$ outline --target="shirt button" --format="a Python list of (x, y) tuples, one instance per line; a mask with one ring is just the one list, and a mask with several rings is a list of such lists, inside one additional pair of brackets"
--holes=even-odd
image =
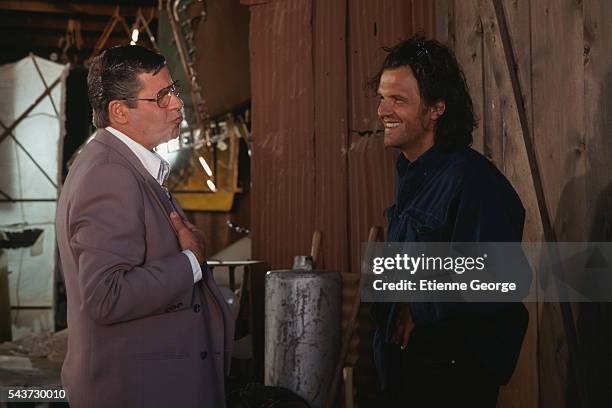
[(193, 307), (193, 311), (197, 313), (200, 311), (200, 306), (199, 304), (195, 304)]
[(204, 351), (200, 353), (200, 356), (202, 360), (205, 360), (207, 357), (208, 353), (205, 351)]

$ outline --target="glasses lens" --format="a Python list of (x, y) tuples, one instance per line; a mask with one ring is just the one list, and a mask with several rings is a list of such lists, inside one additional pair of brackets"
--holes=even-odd
[(162, 108), (166, 108), (170, 103), (172, 93), (178, 97), (179, 95), (178, 84), (177, 86), (176, 82), (170, 86), (159, 91), (157, 97), (157, 102), (158, 106)]
[(169, 104), (171, 99), (171, 94), (173, 93), (169, 90), (167, 90), (162, 94), (158, 94), (157, 98), (157, 102), (158, 106), (162, 108), (166, 108)]

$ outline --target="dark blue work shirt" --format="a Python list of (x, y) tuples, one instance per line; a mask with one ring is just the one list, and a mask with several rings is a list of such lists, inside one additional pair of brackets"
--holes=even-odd
[[(521, 242), (525, 212), (518, 195), (503, 174), (486, 158), (471, 148), (454, 151), (445, 151), (434, 146), (412, 162), (400, 154), (396, 166), (397, 173), (395, 199), (394, 203), (386, 212), (388, 221), (387, 242)], [(429, 303), (409, 303), (416, 332), (425, 327), (433, 328), (444, 334), (443, 326), (451, 322), (454, 341), (463, 344), (468, 352), (503, 383), (508, 381), (516, 363), (528, 321), (527, 311), (521, 303)], [(398, 304), (380, 303), (372, 305), (372, 315), (377, 326), (374, 347), (374, 356), (383, 386), (391, 384), (391, 378), (402, 374), (396, 372), (399, 348), (388, 343), (396, 324)]]

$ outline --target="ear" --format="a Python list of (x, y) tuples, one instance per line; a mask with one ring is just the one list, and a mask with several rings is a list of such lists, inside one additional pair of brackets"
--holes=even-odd
[(430, 119), (434, 121), (436, 121), (444, 114), (445, 110), (445, 105), (446, 107), (445, 101), (442, 100), (435, 103), (429, 107), (430, 111)]
[(124, 102), (116, 100), (109, 101), (108, 109), (109, 115), (109, 119), (111, 123), (125, 124), (128, 119), (128, 108)]

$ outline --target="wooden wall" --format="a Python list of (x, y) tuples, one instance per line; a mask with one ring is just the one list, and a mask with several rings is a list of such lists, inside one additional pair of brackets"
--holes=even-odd
[(294, 256), (309, 253), (312, 234), (316, 229), (323, 232), (320, 267), (343, 271), (357, 270), (360, 242), (367, 240), (370, 225), (384, 225), (383, 210), (392, 203), (393, 169), (396, 152), (383, 150), (381, 135), (374, 135), (377, 126), (375, 97), (366, 95), (364, 84), (376, 71), (385, 55), (380, 47), (392, 45), (420, 30), (432, 35), (434, 28), (433, 3), (423, 0), (348, 1), (342, 0), (241, 0), (251, 11), (250, 31), (251, 81), (253, 116), (252, 213), (253, 255), (270, 262), (273, 268), (290, 268)]
[[(611, 236), (611, 198), (612, 168), (609, 164), (612, 147), (612, 9), (606, 0), (472, 0), (438, 0), (436, 13), (439, 38), (453, 46), (467, 78), (480, 122), (475, 138), (475, 147), (489, 157), (509, 178), (519, 193), (528, 212), (524, 240), (541, 241), (552, 238), (561, 241), (608, 241)], [(510, 384), (504, 388), (498, 407), (530, 407), (611, 406), (610, 391), (612, 354), (609, 350), (611, 311), (607, 304), (582, 304), (566, 305), (539, 302), (528, 304), (531, 315), (530, 325), (517, 370)], [(503, 38), (506, 31), (515, 59), (506, 56)], [(501, 5), (507, 26), (505, 31), (495, 8), (495, 3)], [(513, 85), (519, 85), (521, 92), (513, 93)], [(524, 117), (525, 127), (521, 126), (520, 112)], [(532, 152), (531, 167), (527, 152)], [(532, 141), (534, 149), (525, 149)], [(547, 218), (552, 226), (546, 229)]]
[[(419, 31), (433, 36), (435, 21), (432, 2), (425, 0), (241, 0), (250, 10), (250, 39), (253, 149), (252, 166), (252, 233), (254, 258), (268, 261), (274, 269), (290, 268), (294, 256), (310, 252), (311, 238), (315, 229), (322, 232), (321, 255), (318, 267), (358, 274), (360, 242), (366, 241), (371, 225), (385, 225), (383, 210), (391, 204), (394, 184), (394, 165), (397, 152), (383, 149), (382, 135), (377, 133), (376, 98), (365, 91), (366, 80), (375, 74), (385, 55), (380, 47), (393, 45)], [(375, 406), (381, 403), (371, 358), (372, 327), (365, 304), (361, 311), (358, 328), (360, 357), (354, 377), (361, 406)]]
[[(375, 72), (384, 55), (379, 47), (393, 44), (421, 29), (452, 46), (465, 72), (480, 122), (473, 146), (485, 154), (505, 173), (520, 194), (527, 211), (525, 241), (608, 241), (612, 236), (612, 136), (612, 10), (607, 0), (383, 0), (241, 0), (250, 10), (250, 45), (253, 116), (252, 219), (254, 257), (269, 261), (275, 269), (290, 267), (294, 255), (308, 253), (313, 230), (323, 231), (321, 268), (357, 272), (359, 243), (366, 239), (370, 225), (384, 225), (382, 211), (392, 200), (394, 152), (383, 150), (380, 136), (370, 133), (376, 129), (375, 103), (364, 91), (364, 81)], [(612, 309), (605, 304), (568, 304), (528, 303), (531, 319), (518, 367), (509, 385), (502, 389), (499, 407), (529, 407), (612, 406), (610, 395), (612, 351)], [(367, 327), (362, 327), (362, 354), (368, 354)]]

